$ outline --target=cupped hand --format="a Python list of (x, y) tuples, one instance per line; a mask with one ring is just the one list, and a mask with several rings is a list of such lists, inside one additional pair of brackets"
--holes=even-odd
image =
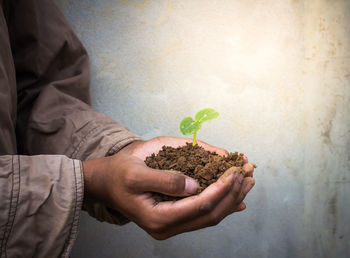
[[(171, 171), (153, 169), (146, 166), (143, 160), (152, 153), (157, 153), (163, 145), (175, 147), (182, 146), (191, 141), (190, 139), (171, 137), (157, 137), (147, 141), (137, 141), (130, 144), (113, 156), (83, 162), (85, 188), (85, 192), (88, 197), (97, 199), (112, 208), (119, 211), (125, 216), (136, 223), (153, 237), (157, 239), (165, 239), (178, 234), (218, 224), (223, 219), (234, 212), (245, 210), (244, 198), (254, 185), (253, 173), (254, 165), (248, 162), (248, 158), (244, 156), (244, 175), (233, 168), (228, 170), (214, 183), (204, 190), (201, 194), (190, 196), (196, 193), (198, 185), (195, 180), (181, 174)], [(174, 196), (189, 196), (181, 200), (156, 203), (152, 197), (152, 191)], [(227, 151), (199, 141), (198, 144), (207, 150), (214, 151), (220, 155), (228, 155)]]

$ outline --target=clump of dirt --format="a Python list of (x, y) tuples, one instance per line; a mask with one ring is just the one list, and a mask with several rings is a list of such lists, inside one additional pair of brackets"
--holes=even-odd
[[(231, 167), (238, 167), (243, 174), (243, 154), (238, 154), (238, 152), (231, 153), (227, 156), (224, 157), (219, 155), (214, 152), (207, 151), (203, 148), (197, 145), (193, 146), (190, 142), (183, 146), (176, 148), (168, 146), (163, 146), (159, 153), (146, 157), (145, 161), (146, 165), (152, 168), (166, 170), (173, 170), (178, 171), (197, 180), (199, 184), (198, 194), (201, 192), (207, 187), (218, 179), (225, 171)], [(154, 194), (154, 198), (156, 202), (182, 199), (179, 197), (174, 197), (156, 193), (158, 194)]]

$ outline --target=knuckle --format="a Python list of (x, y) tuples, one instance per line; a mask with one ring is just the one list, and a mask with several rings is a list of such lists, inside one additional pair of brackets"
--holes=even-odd
[[(229, 183), (228, 183), (224, 185), (223, 191), (224, 195), (230, 194), (229, 193), (234, 185), (236, 183), (240, 184), (239, 183), (237, 179), (233, 182)], [(236, 181), (238, 182), (235, 182)]]
[(157, 136), (152, 139), (153, 140), (157, 142), (162, 142), (163, 139), (164, 141), (164, 136)]
[(244, 165), (244, 168), (245, 172), (252, 172), (254, 168), (252, 164), (250, 163), (248, 163)]
[(241, 192), (239, 191), (243, 188), (241, 187), (244, 187), (244, 182), (243, 184), (244, 180), (241, 178), (240, 178), (236, 180), (233, 186), (233, 191), (236, 193)]
[(221, 214), (215, 213), (211, 213), (209, 219), (209, 225), (211, 226), (215, 226), (219, 224), (221, 222), (222, 218), (220, 215)]
[(164, 230), (164, 226), (162, 224), (155, 222), (151, 222), (146, 226), (146, 230), (149, 234), (154, 235), (160, 235)]
[(125, 185), (129, 188), (135, 188), (137, 185), (139, 179), (137, 175), (137, 173), (133, 168), (131, 169), (129, 168), (125, 174), (124, 177), (124, 181)]
[(242, 191), (236, 200), (236, 202), (234, 203), (239, 204), (245, 199), (246, 195), (243, 191)]
[(223, 187), (222, 191), (224, 195), (230, 194), (228, 193), (231, 191), (232, 185), (227, 183), (223, 186)]
[(238, 186), (234, 186), (232, 190), (232, 193), (235, 195), (233, 196), (238, 196), (238, 195), (241, 191), (240, 186), (239, 188), (239, 184)]
[(155, 234), (159, 235), (164, 233), (165, 232), (167, 228), (169, 223), (165, 221), (160, 217), (155, 215), (150, 215), (147, 220), (144, 221), (145, 228), (148, 233), (151, 234)]
[(214, 206), (213, 202), (211, 201), (206, 201), (202, 203), (199, 207), (198, 212), (199, 210), (199, 215), (203, 215), (208, 213), (213, 210)]
[(252, 186), (253, 188), (255, 185), (255, 181), (252, 177), (252, 179), (250, 183)]
[(149, 233), (153, 239), (154, 238), (156, 240), (163, 241), (161, 240), (165, 240), (169, 238), (170, 237), (164, 234), (153, 233)]

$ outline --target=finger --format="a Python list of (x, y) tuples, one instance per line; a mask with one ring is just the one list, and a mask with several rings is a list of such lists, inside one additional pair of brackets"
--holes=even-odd
[[(238, 207), (232, 200), (233, 196), (227, 193), (232, 189), (233, 183), (238, 180), (239, 170), (232, 168), (225, 172), (225, 174), (215, 183), (210, 186), (198, 196), (186, 198), (180, 201), (174, 202), (172, 206), (174, 207), (182, 201), (187, 201), (191, 206), (196, 208), (186, 215), (188, 215), (177, 219), (176, 221), (172, 216), (173, 221), (164, 221), (160, 222), (165, 225), (164, 230), (152, 231), (148, 231), (152, 236), (158, 239), (164, 239), (177, 234), (194, 230), (201, 228), (215, 225), (221, 221), (226, 216), (232, 212), (232, 205)], [(168, 206), (166, 210), (168, 214), (175, 214), (184, 215), (183, 210), (177, 209), (177, 211), (171, 211)], [(220, 184), (226, 184), (226, 190), (222, 192), (215, 191), (214, 188), (220, 186)], [(212, 200), (206, 197), (214, 192)], [(169, 218), (169, 216), (162, 216), (162, 218)], [(239, 210), (244, 208), (243, 207), (239, 207)], [(160, 206), (163, 203), (159, 203)]]
[(232, 198), (236, 199), (238, 196), (241, 190), (242, 185), (244, 178), (244, 171), (243, 171), (238, 167), (234, 167), (239, 171), (239, 175), (237, 176), (237, 180), (233, 183), (233, 187), (231, 188), (230, 193), (232, 196)]
[(174, 223), (178, 223), (191, 220), (198, 217), (208, 213), (213, 210), (216, 206), (229, 192), (235, 179), (237, 178), (238, 172), (232, 169), (228, 169), (223, 176), (222, 175), (218, 181), (212, 184), (208, 187), (199, 195), (194, 196), (190, 197), (174, 202), (161, 202), (154, 206), (151, 212), (155, 214), (155, 218), (160, 223), (164, 225), (173, 225)]
[(243, 168), (245, 172), (245, 176), (247, 177), (251, 177), (253, 176), (254, 168), (255, 168), (254, 164), (250, 163), (247, 163), (243, 165)]
[(242, 211), (246, 209), (246, 204), (243, 202), (242, 202), (235, 208), (233, 212), (238, 212)]
[[(229, 194), (218, 204), (216, 213), (220, 213), (221, 215), (215, 217), (221, 217), (222, 219), (227, 216), (235, 212), (245, 209), (245, 204), (243, 201), (247, 193), (248, 192), (242, 192), (247, 190), (246, 186), (249, 185), (254, 185), (254, 179), (249, 177), (245, 179), (243, 174), (240, 174), (237, 178), (232, 187)], [(237, 182), (241, 180), (241, 183)], [(249, 192), (251, 188), (248, 191)]]
[(144, 165), (137, 167), (138, 171), (133, 173), (133, 175), (130, 175), (129, 182), (128, 186), (135, 191), (140, 192), (155, 192), (164, 194), (172, 196), (186, 196), (197, 193), (198, 183), (193, 179), (184, 175), (179, 172), (167, 170), (162, 170), (154, 169), (150, 168)]
[(191, 231), (202, 228), (216, 225), (226, 217), (234, 212), (245, 210), (246, 206), (243, 201), (246, 195), (254, 185), (254, 178), (242, 178), (242, 183), (240, 188), (241, 190), (238, 195), (238, 197), (236, 193), (232, 194), (232, 191), (235, 192), (234, 187), (236, 186), (236, 182), (239, 181), (239, 175), (237, 175), (237, 178), (233, 184), (235, 186), (230, 190), (231, 194), (225, 196), (215, 208), (206, 215), (192, 221), (187, 222), (173, 230), (172, 234), (176, 234), (182, 230), (185, 232)]
[[(242, 204), (245, 197), (254, 184), (254, 179), (250, 177), (247, 177), (242, 179), (242, 184), (240, 184), (240, 186), (235, 189), (235, 184), (234, 186), (231, 190), (229, 196), (224, 199), (220, 205), (223, 206), (223, 213), (226, 216), (233, 213), (234, 212), (240, 211), (242, 207), (239, 206), (242, 205)], [(248, 190), (247, 186), (251, 186)], [(244, 210), (245, 208), (245, 203), (244, 205)], [(238, 191), (237, 193), (237, 189), (239, 189)]]
[(202, 147), (206, 150), (208, 151), (215, 152), (219, 155), (223, 156), (227, 156), (229, 154), (228, 151), (222, 148), (219, 148), (206, 143), (201, 141), (197, 140), (198, 145)]
[(253, 188), (255, 184), (255, 180), (253, 178), (249, 177), (248, 177), (244, 179), (240, 193), (236, 201), (236, 203), (241, 203), (245, 198), (249, 191)]
[(245, 155), (243, 155), (243, 162), (244, 164), (248, 163), (248, 157)]
[(181, 233), (186, 232), (192, 231), (207, 227), (214, 226), (221, 222), (225, 217), (235, 212), (244, 210), (246, 206), (243, 202), (236, 204), (233, 200), (233, 195), (226, 195), (218, 204), (207, 213), (201, 216), (198, 216), (190, 220), (183, 221), (182, 223), (178, 223), (168, 227), (166, 230), (153, 233), (152, 236), (158, 239), (165, 239), (170, 237)]

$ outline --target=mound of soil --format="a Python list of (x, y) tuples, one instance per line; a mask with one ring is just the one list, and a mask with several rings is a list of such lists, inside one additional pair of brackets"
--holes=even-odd
[[(218, 179), (225, 171), (231, 167), (238, 167), (243, 172), (243, 154), (238, 154), (238, 152), (232, 153), (225, 157), (220, 156), (214, 152), (207, 151), (198, 145), (192, 146), (192, 143), (188, 143), (184, 146), (176, 148), (168, 146), (163, 146), (159, 153), (146, 157), (145, 161), (146, 165), (152, 168), (166, 170), (173, 170), (178, 171), (197, 180), (199, 184), (198, 194), (201, 192), (207, 187)], [(153, 195), (156, 202), (182, 199), (180, 197), (173, 197), (157, 193)]]

